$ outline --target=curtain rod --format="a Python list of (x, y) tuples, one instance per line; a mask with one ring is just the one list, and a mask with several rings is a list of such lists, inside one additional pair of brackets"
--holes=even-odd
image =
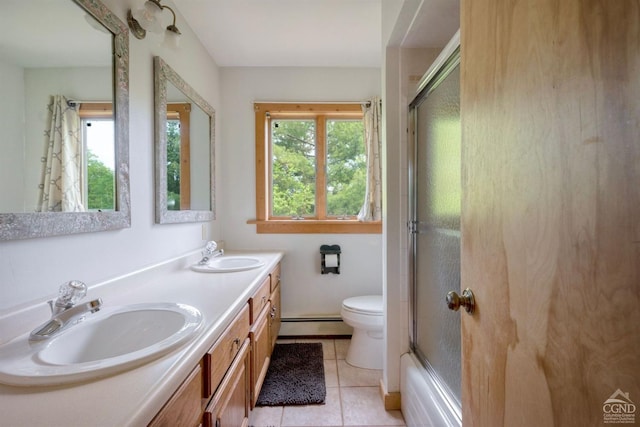
[(94, 104), (109, 104), (113, 102), (111, 101), (95, 101), (77, 100), (67, 100), (67, 105), (70, 107), (74, 106), (77, 104), (83, 104), (87, 103)]

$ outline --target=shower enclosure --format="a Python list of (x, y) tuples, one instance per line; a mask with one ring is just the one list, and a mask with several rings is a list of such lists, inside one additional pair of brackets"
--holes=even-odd
[(460, 287), (461, 146), (460, 103), (460, 58), (459, 45), (455, 45), (437, 59), (421, 82), (418, 94), (409, 106), (409, 118), (412, 140), (412, 154), (410, 158), (410, 214), (409, 230), (412, 250), (410, 254), (412, 291), (411, 348), (416, 358), (420, 361), (445, 405), (459, 418), (461, 397), (461, 357), (460, 314), (450, 311), (444, 302), (448, 291), (459, 291)]

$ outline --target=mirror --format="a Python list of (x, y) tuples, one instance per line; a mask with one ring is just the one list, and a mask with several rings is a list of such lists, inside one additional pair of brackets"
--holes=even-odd
[(167, 64), (159, 57), (154, 57), (155, 106), (155, 151), (156, 223), (177, 223), (214, 220), (214, 150), (215, 112), (213, 108)]
[[(0, 21), (0, 90), (0, 126), (3, 130), (0, 140), (3, 154), (0, 158), (0, 240), (33, 238), (117, 229), (130, 227), (128, 118), (129, 114), (128, 79), (129, 46), (127, 26), (98, 0), (14, 0), (4, 3)], [(98, 169), (102, 183), (96, 188), (95, 173)]]

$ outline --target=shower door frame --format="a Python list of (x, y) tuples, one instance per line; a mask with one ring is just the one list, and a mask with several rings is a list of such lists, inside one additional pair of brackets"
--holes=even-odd
[[(410, 348), (424, 368), (427, 374), (432, 380), (440, 397), (455, 418), (462, 422), (462, 415), (461, 402), (451, 391), (448, 385), (444, 382), (425, 356), (416, 345), (417, 327), (416, 313), (417, 307), (417, 264), (416, 260), (417, 248), (417, 238), (419, 225), (417, 221), (417, 151), (418, 147), (417, 122), (417, 108), (426, 98), (450, 73), (455, 67), (460, 65), (460, 35), (458, 31), (429, 68), (420, 81), (415, 96), (408, 107), (408, 120), (410, 136), (408, 140), (408, 179), (409, 203), (408, 210), (410, 218), (407, 224), (409, 239), (409, 284), (410, 288), (409, 339)], [(442, 304), (445, 300), (443, 295)]]

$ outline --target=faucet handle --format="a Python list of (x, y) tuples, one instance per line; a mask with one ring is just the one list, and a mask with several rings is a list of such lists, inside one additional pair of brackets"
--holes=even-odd
[(217, 248), (217, 243), (214, 241), (208, 241), (202, 253), (203, 256), (208, 257), (212, 255), (215, 251)]
[(72, 280), (61, 285), (59, 289), (58, 298), (56, 301), (56, 305), (61, 306), (71, 306), (75, 305), (78, 301), (85, 297), (87, 293), (87, 288), (86, 284), (78, 280)]

